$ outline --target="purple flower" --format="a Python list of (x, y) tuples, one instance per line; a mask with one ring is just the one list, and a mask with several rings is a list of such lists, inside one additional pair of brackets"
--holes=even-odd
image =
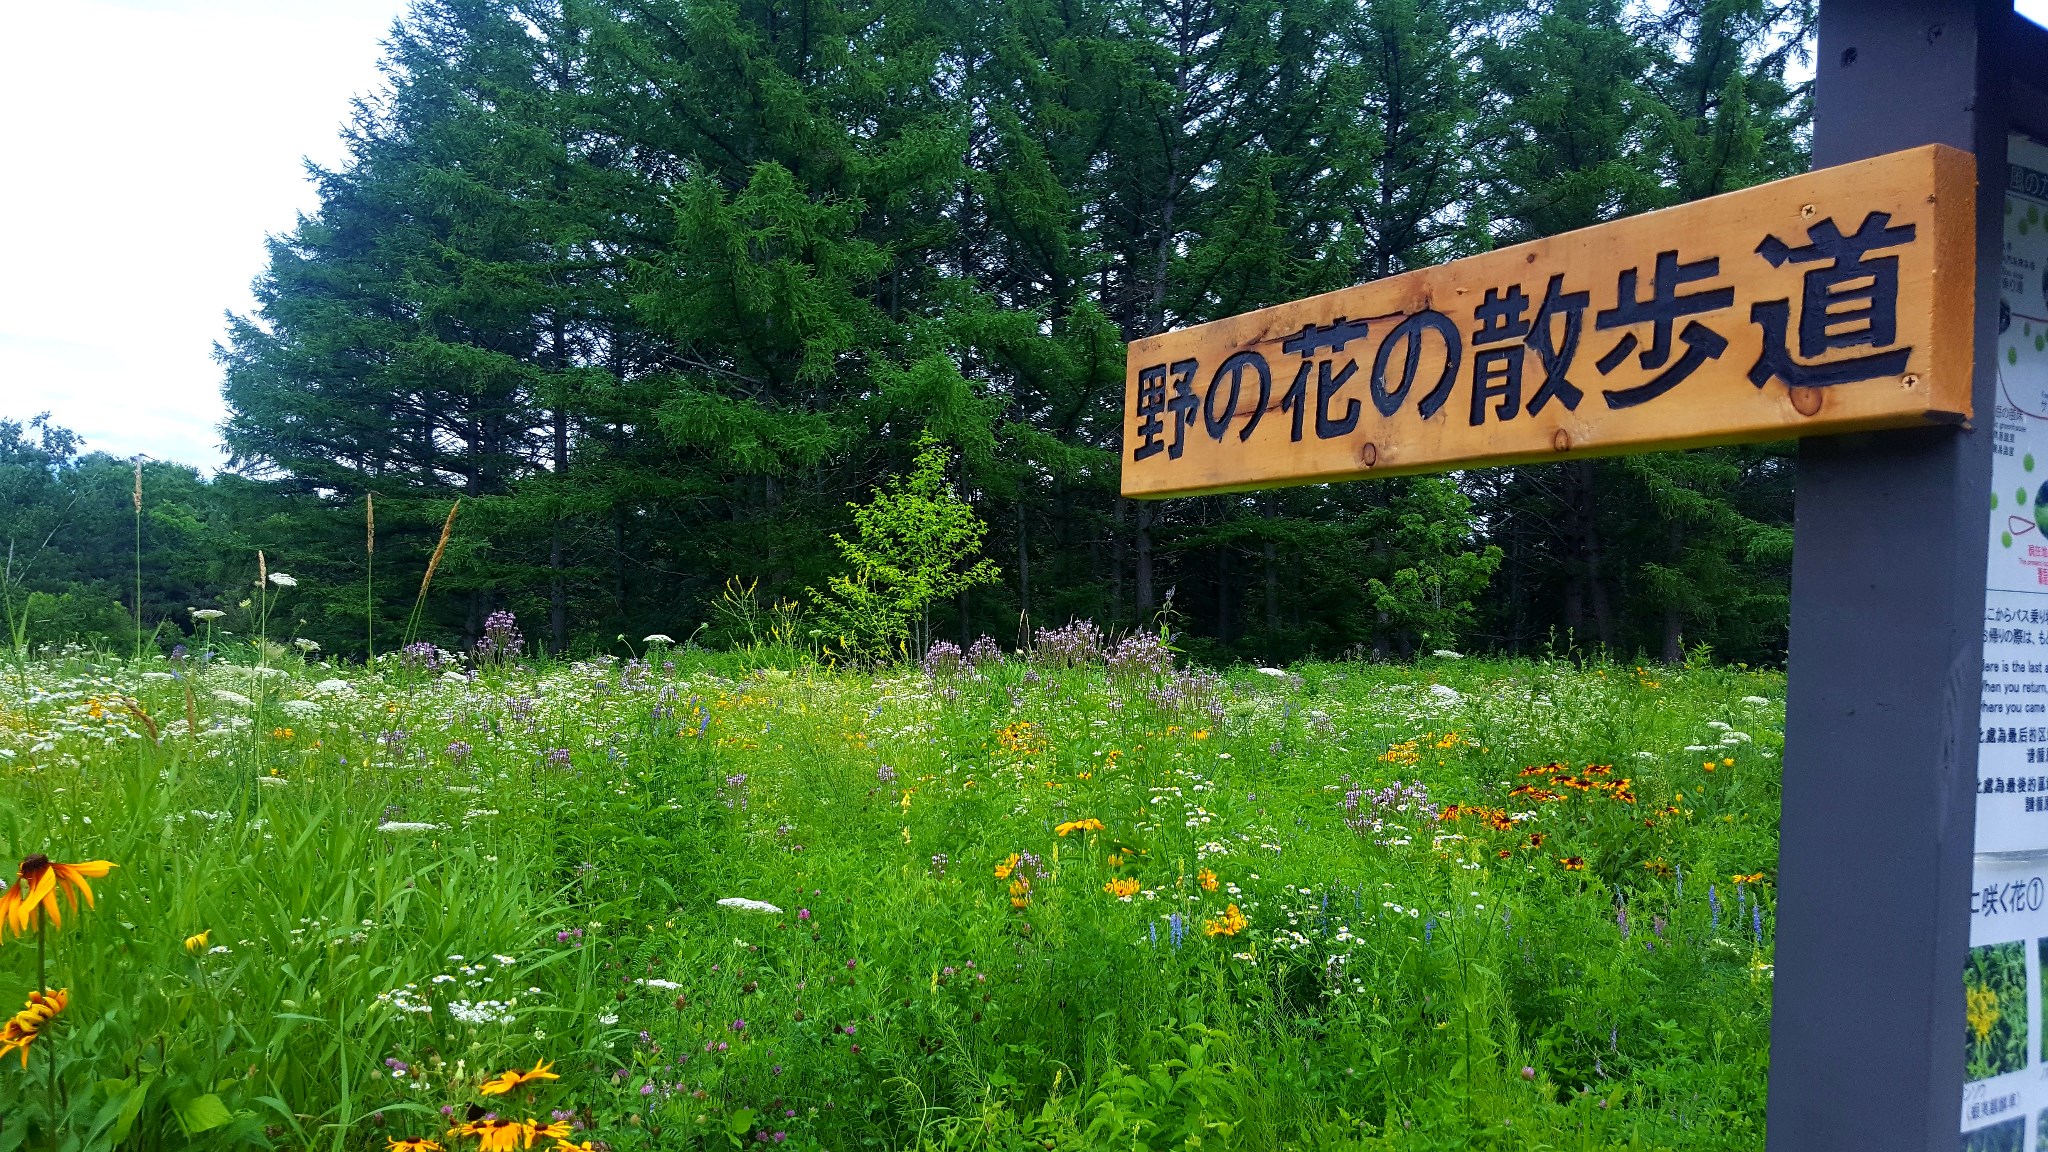
[(956, 674), (961, 670), (964, 662), (964, 655), (959, 647), (947, 641), (941, 640), (934, 643), (927, 649), (922, 664), (925, 673), (934, 678)]
[(978, 668), (985, 664), (1002, 660), (1002, 648), (989, 636), (983, 635), (970, 646), (966, 653), (967, 660)]
[(850, 958), (844, 963), (848, 970), (854, 970), (857, 966), (857, 960)]
[(800, 908), (798, 914), (799, 921), (809, 921), (812, 917), (811, 911), (807, 908)]
[(513, 614), (504, 610), (497, 610), (488, 615), (484, 624), (484, 636), (476, 643), (476, 654), (481, 659), (501, 661), (508, 661), (517, 657), (523, 649), (523, 639)]
[(747, 1026), (746, 1022), (742, 1019), (735, 1018), (729, 1026), (730, 1030), (736, 1033), (743, 1033)]
[(458, 740), (450, 743), (444, 751), (449, 758), (457, 763), (465, 761), (471, 754), (473, 750), (471, 745), (466, 742)]
[(401, 667), (412, 671), (431, 672), (438, 671), (444, 664), (444, 655), (432, 642), (418, 641), (403, 647), (399, 653)]
[(841, 1027), (843, 1033), (850, 1036), (856, 1034), (856, 1025), (850, 1023)]
[(1034, 636), (1030, 659), (1032, 663), (1048, 667), (1065, 668), (1101, 663), (1105, 659), (1103, 631), (1091, 622), (1077, 620), (1057, 629), (1039, 629)]
[(556, 767), (569, 767), (573, 758), (571, 752), (568, 748), (556, 748), (549, 751), (546, 755), (546, 760), (549, 765)]
[(879, 766), (876, 773), (878, 781), (885, 784), (895, 782), (898, 777), (897, 772), (890, 766), (884, 764)]

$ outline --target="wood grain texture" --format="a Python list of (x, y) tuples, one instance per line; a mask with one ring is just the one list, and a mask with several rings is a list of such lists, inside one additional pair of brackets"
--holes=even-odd
[[(1971, 413), (1974, 160), (1959, 150), (1930, 144), (1131, 342), (1127, 364), (1122, 489), (1128, 497), (1155, 498), (1446, 470), (1459, 467), (1682, 448), (1969, 420)], [(1694, 297), (1661, 325), (1620, 300), (1631, 286), (1635, 300)], [(1765, 354), (1773, 300), (1783, 303), (1777, 375)], [(1896, 293), (1889, 334), (1880, 308), (1895, 274)], [(1820, 325), (1801, 334), (1811, 291)], [(1553, 368), (1562, 368), (1563, 385), (1538, 398)], [(1873, 242), (1845, 246), (1830, 239), (1861, 234)], [(1661, 259), (1673, 291), (1657, 291)], [(1792, 387), (1786, 375), (1824, 383)]]

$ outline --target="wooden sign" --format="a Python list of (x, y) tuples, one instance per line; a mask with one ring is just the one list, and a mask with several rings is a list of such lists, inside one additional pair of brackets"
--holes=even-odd
[(1971, 417), (1975, 167), (1969, 153), (1930, 144), (1131, 342), (1127, 370), (1122, 492), (1131, 497), (1166, 497), (1593, 455), (1703, 446), (1966, 420)]

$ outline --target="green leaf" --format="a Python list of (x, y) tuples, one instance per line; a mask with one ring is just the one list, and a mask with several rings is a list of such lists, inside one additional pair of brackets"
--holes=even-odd
[(226, 1125), (234, 1120), (232, 1114), (216, 1095), (210, 1093), (174, 1104), (174, 1113), (185, 1135), (192, 1136)]

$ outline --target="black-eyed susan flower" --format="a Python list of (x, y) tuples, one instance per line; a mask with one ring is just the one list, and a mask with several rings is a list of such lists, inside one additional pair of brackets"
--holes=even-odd
[(27, 1067), (29, 1046), (41, 1033), (68, 1005), (68, 989), (44, 992), (33, 992), (29, 994), (25, 1008), (10, 1018), (0, 1029), (0, 1059), (12, 1051), (19, 1051), (23, 1068)]
[(573, 1143), (566, 1140), (559, 1140), (552, 1152), (598, 1152), (596, 1144), (590, 1141), (585, 1141), (578, 1143)]
[(1585, 867), (1583, 857), (1573, 856), (1559, 858), (1559, 863), (1566, 871), (1582, 871)]
[(481, 1095), (497, 1095), (509, 1093), (524, 1085), (544, 1080), (554, 1080), (560, 1078), (550, 1071), (551, 1063), (542, 1059), (529, 1071), (514, 1069), (487, 1080), (478, 1088)]
[(82, 892), (88, 907), (93, 907), (94, 896), (86, 879), (104, 877), (115, 865), (103, 860), (76, 864), (53, 862), (46, 855), (36, 854), (24, 859), (18, 869), (16, 881), (0, 894), (0, 939), (9, 930), (20, 936), (39, 924), (39, 915), (46, 914), (52, 925), (61, 926), (57, 895), (60, 888), (75, 913), (78, 894)]
[(451, 1139), (473, 1138), (478, 1141), (479, 1152), (515, 1152), (524, 1145), (530, 1147), (532, 1140), (528, 1124), (512, 1119), (485, 1118), (466, 1121), (449, 1132)]
[(210, 942), (210, 930), (204, 930), (196, 934), (188, 937), (183, 941), (184, 949), (191, 953), (197, 953), (205, 951), (208, 947)]
[(423, 1137), (412, 1137), (408, 1138), (393, 1138), (388, 1141), (388, 1152), (442, 1152), (443, 1145), (433, 1140)]
[(1064, 837), (1075, 831), (1094, 832), (1104, 831), (1104, 826), (1099, 819), (1090, 817), (1079, 820), (1067, 822), (1056, 825), (1055, 831), (1058, 836)]
[(572, 1126), (569, 1120), (553, 1120), (545, 1124), (529, 1118), (524, 1125), (526, 1131), (525, 1146), (530, 1148), (536, 1139), (553, 1139), (559, 1141), (565, 1140), (571, 1133)]

